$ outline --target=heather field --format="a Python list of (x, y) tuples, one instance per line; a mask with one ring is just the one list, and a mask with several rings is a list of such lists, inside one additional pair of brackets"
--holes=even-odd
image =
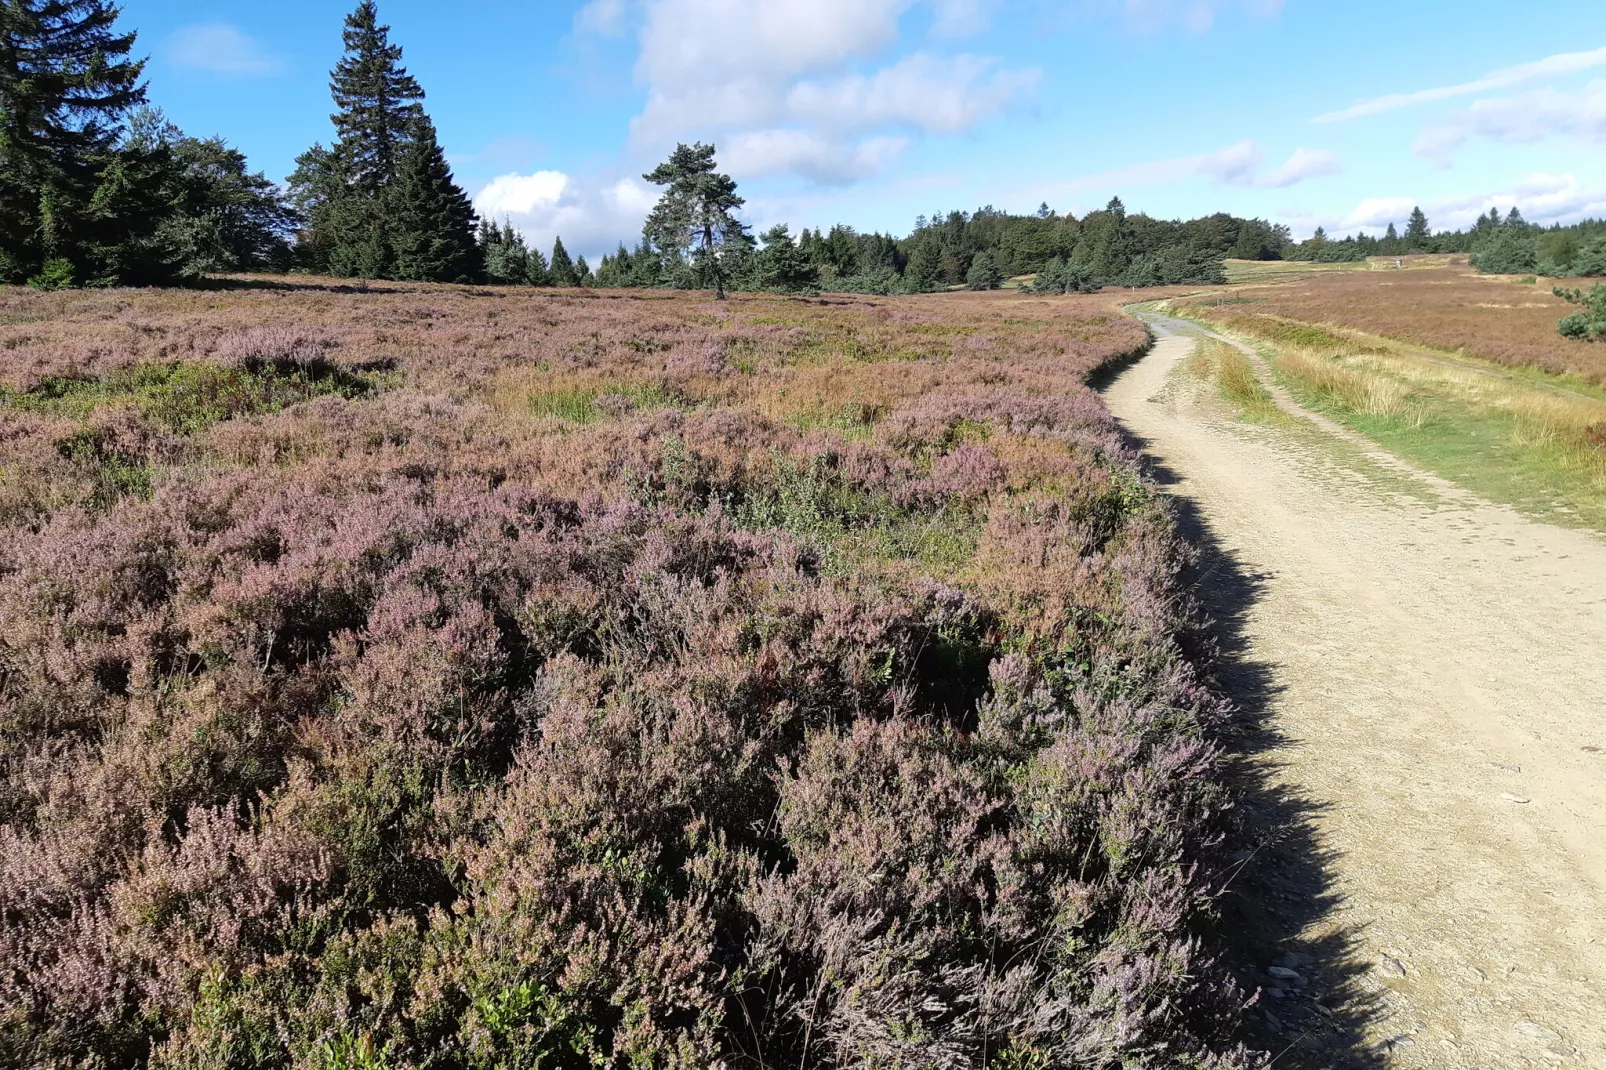
[(1462, 263), (1397, 271), (1375, 270), (1335, 271), (1284, 284), (1245, 285), (1234, 289), (1231, 304), (1216, 308), (1214, 296), (1195, 303), (1214, 323), (1264, 336), (1275, 334), (1278, 320), (1346, 328), (1515, 367), (1532, 367), (1552, 374), (1574, 376), (1598, 386), (1606, 384), (1606, 347), (1564, 338), (1556, 332), (1557, 321), (1577, 309), (1551, 293), (1548, 283), (1521, 284), (1506, 276), (1478, 275)]
[(1227, 801), (1215, 742), (1227, 716), (1196, 668), (1206, 651), (1177, 578), (1186, 557), (1166, 510), (1084, 377), (1147, 346), (1146, 332), (1100, 297), (1033, 298), (1004, 293), (817, 299), (286, 283), (209, 291), (0, 292), (0, 1064), (99, 1067), (1235, 1067), (1261, 1064), (1231, 1040), (1243, 997), (1199, 940), (1210, 912)]

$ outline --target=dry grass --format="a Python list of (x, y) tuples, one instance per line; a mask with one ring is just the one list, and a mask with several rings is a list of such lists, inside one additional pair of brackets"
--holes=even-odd
[(1187, 359), (1185, 370), (1190, 375), (1214, 383), (1221, 396), (1245, 418), (1259, 423), (1282, 423), (1286, 417), (1254, 372), (1249, 360), (1239, 349), (1222, 341), (1207, 338), (1199, 341)]
[(1555, 327), (1570, 307), (1540, 285), (1517, 285), (1510, 278), (1473, 275), (1466, 267), (1452, 264), (1408, 271), (1350, 271), (1325, 274), (1278, 285), (1252, 283), (1232, 290), (1233, 303), (1214, 308), (1214, 296), (1180, 306), (1222, 325), (1267, 337), (1275, 335), (1278, 321), (1354, 330), (1515, 367), (1532, 367), (1554, 374), (1571, 375), (1597, 385), (1606, 385), (1606, 347), (1562, 338)]
[(1583, 385), (1577, 390), (1561, 388), (1537, 375), (1511, 374), (1453, 356), (1384, 338), (1267, 318), (1224, 315), (1212, 307), (1203, 316), (1266, 342), (1269, 361), (1301, 400), (1340, 417), (1374, 439), (1454, 481), (1549, 516), (1557, 505), (1594, 527), (1606, 522), (1606, 402)]

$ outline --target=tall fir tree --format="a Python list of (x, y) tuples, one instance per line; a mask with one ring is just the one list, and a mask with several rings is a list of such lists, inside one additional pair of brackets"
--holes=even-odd
[(579, 285), (575, 264), (570, 257), (559, 236), (555, 241), (548, 272), (551, 285), (559, 287), (573, 287)]
[[(0, 281), (20, 281), (41, 270), (46, 261), (65, 261), (71, 268), (57, 264), (52, 271), (81, 279), (104, 274), (108, 266), (96, 254), (106, 246), (106, 235), (95, 232), (107, 217), (92, 204), (115, 159), (124, 113), (144, 101), (143, 61), (130, 59), (136, 35), (116, 32), (119, 8), (108, 0), (3, 0), (0, 4)], [(142, 215), (144, 194), (128, 184), (131, 176), (114, 174), (110, 177), (123, 193), (138, 195)]]
[(345, 52), (331, 73), (330, 88), (337, 110), (331, 117), (338, 136), (330, 149), (317, 144), (299, 157), (290, 181), (293, 195), (308, 223), (297, 243), (306, 266), (340, 276), (456, 279), (476, 274), (472, 210), (452, 178), (422, 106), (425, 91), (401, 64), (402, 48), (390, 42), (388, 26), (380, 24), (374, 0), (362, 0), (345, 21), (343, 36)]
[(395, 278), (410, 280), (443, 282), (470, 281), (480, 273), (475, 238), (476, 215), (466, 194), (457, 186), (437, 139), (435, 128), (425, 116), (418, 117), (397, 160), (397, 174), (387, 192), (390, 209), (386, 216), (393, 250)]
[(1416, 251), (1421, 251), (1427, 247), (1431, 239), (1431, 233), (1427, 218), (1419, 206), (1413, 208), (1408, 221), (1404, 237), (1407, 248)]
[(330, 89), (338, 110), (331, 117), (337, 133), (335, 154), (343, 177), (353, 188), (375, 194), (389, 184), (396, 172), (398, 158), (422, 114), (423, 89), (401, 65), (402, 48), (389, 42), (389, 27), (379, 24), (375, 0), (362, 0), (346, 20), (343, 35), (345, 53), (331, 73)]

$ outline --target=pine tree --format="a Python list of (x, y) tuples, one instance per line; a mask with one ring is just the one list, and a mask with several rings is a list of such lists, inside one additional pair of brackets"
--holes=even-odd
[(1000, 288), (1004, 279), (1002, 272), (997, 268), (991, 253), (984, 251), (974, 258), (966, 277), (966, 286), (972, 290), (996, 290)]
[(736, 194), (736, 183), (728, 176), (715, 171), (715, 146), (698, 142), (690, 147), (679, 143), (667, 161), (643, 176), (648, 181), (667, 188), (647, 219), (647, 230), (659, 250), (688, 255), (701, 276), (713, 282), (717, 298), (724, 298), (725, 272), (719, 255), (723, 246), (733, 239), (750, 239), (733, 213), (746, 202)]
[[(379, 24), (374, 0), (363, 0), (346, 20), (343, 32), (344, 54), (331, 73), (330, 90), (338, 110), (331, 116), (338, 138), (328, 150), (317, 144), (300, 157), (290, 181), (293, 196), (309, 223), (297, 245), (307, 265), (336, 275), (380, 278), (393, 276), (398, 269), (392, 231), (390, 190), (415, 129), (426, 118), (422, 108), (423, 90), (400, 64), (402, 48), (389, 42), (389, 27)], [(447, 230), (430, 237), (451, 248), (463, 239), (454, 216)]]
[(574, 263), (562, 243), (561, 237), (556, 237), (549, 269), (550, 285), (561, 287), (573, 287), (579, 285)]
[(477, 238), (483, 273), (488, 281), (494, 284), (523, 284), (528, 275), (528, 252), (522, 235), (508, 223), (499, 225), (492, 220), (481, 220)]
[(389, 27), (378, 25), (375, 0), (362, 0), (345, 22), (343, 39), (346, 52), (331, 74), (330, 88), (338, 110), (331, 118), (337, 131), (336, 156), (344, 179), (353, 187), (376, 195), (395, 175), (398, 156), (423, 113), (421, 103), (425, 92), (400, 64), (402, 48), (389, 42)]
[[(552, 286), (552, 276), (547, 260), (538, 248), (529, 248), (526, 262), (525, 283), (531, 286)], [(510, 225), (507, 230), (512, 230)]]
[(1509, 228), (1526, 228), (1527, 225), (1516, 206), (1513, 206), (1505, 219), (1504, 225)]
[(777, 224), (760, 236), (765, 245), (756, 258), (755, 281), (760, 288), (788, 293), (811, 292), (819, 290), (820, 271), (799, 244), (794, 242), (786, 224)]
[(136, 35), (116, 33), (115, 24), (120, 9), (108, 0), (5, 0), (0, 5), (0, 281), (19, 281), (41, 270), (47, 260), (65, 260), (71, 267), (55, 266), (54, 277), (99, 275), (101, 266), (91, 262), (96, 216), (90, 205), (115, 155), (124, 113), (144, 101), (143, 62), (129, 59)]
[(916, 292), (924, 292), (931, 289), (936, 285), (941, 268), (942, 256), (941, 248), (937, 239), (933, 237), (919, 241), (910, 257), (905, 273), (906, 288)]
[(1414, 207), (1409, 218), (1405, 234), (1405, 242), (1408, 249), (1420, 251), (1427, 247), (1431, 239), (1431, 234), (1427, 218), (1419, 207)]
[(1130, 268), (1136, 252), (1136, 242), (1122, 202), (1118, 197), (1113, 197), (1105, 209), (1106, 218), (1103, 231), (1099, 236), (1093, 254), (1092, 265), (1093, 273), (1102, 280), (1115, 281), (1122, 279)]
[(583, 254), (576, 259), (574, 267), (575, 285), (585, 287), (590, 285), (593, 277), (592, 272)]
[(469, 199), (456, 184), (437, 139), (434, 125), (423, 116), (416, 120), (398, 158), (396, 178), (388, 191), (389, 210), (386, 220), (394, 253), (394, 275), (400, 279), (443, 282), (470, 281), (476, 271), (475, 214)]

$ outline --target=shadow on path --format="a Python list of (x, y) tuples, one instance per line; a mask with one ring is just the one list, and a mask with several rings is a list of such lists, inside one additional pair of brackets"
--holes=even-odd
[[(1384, 1066), (1384, 1053), (1366, 1045), (1366, 1025), (1382, 1012), (1376, 983), (1367, 984), (1370, 965), (1358, 955), (1358, 930), (1343, 915), (1343, 897), (1334, 890), (1335, 859), (1317, 840), (1313, 824), (1323, 805), (1301, 795), (1279, 776), (1281, 751), (1297, 744), (1280, 733), (1273, 712), (1282, 690), (1272, 666), (1258, 658), (1247, 630), (1249, 614), (1274, 577), (1256, 570), (1223, 548), (1200, 504), (1179, 487), (1180, 478), (1151, 452), (1151, 442), (1127, 432), (1128, 440), (1144, 452), (1146, 470), (1166, 492), (1182, 534), (1197, 550), (1186, 579), (1204, 615), (1206, 640), (1198, 656), (1213, 668), (1216, 683), (1238, 712), (1224, 745), (1233, 759), (1231, 778), (1237, 794), (1238, 823), (1228, 846), (1213, 940), (1247, 993), (1260, 993), (1246, 1014), (1243, 1042), (1271, 1054), (1274, 1067), (1301, 1070)], [(1293, 971), (1298, 977), (1273, 976), (1272, 968)]]

